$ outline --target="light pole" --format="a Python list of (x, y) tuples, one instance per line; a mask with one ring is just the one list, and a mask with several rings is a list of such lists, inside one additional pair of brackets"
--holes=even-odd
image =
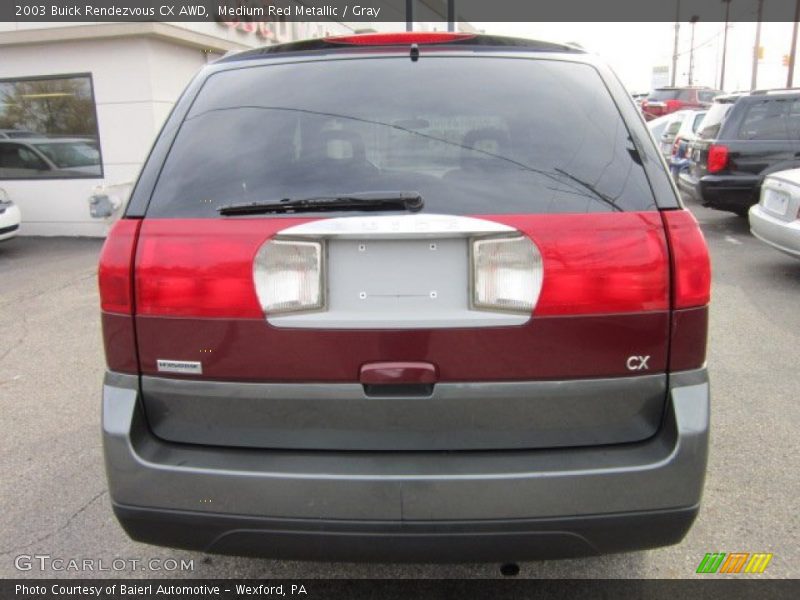
[(751, 85), (751, 91), (756, 89), (757, 85), (757, 78), (760, 44), (761, 23), (763, 8), (763, 0), (758, 0), (757, 19), (757, 24), (752, 68)]
[(455, 0), (447, 0), (447, 11), (448, 27), (448, 31), (451, 32), (455, 31)]
[(800, 0), (796, 0), (791, 47), (788, 64), (787, 88), (791, 88), (793, 85), (793, 77), (795, 65), (795, 58), (798, 30), (798, 21), (800, 21)]
[[(723, 36), (723, 44), (721, 65), (721, 69), (719, 89), (724, 90), (726, 60), (727, 41), (730, 5), (731, 0), (721, 0), (725, 5), (725, 22)], [(797, 1), (800, 3), (800, 0)]]
[(672, 60), (671, 86), (674, 87), (676, 83), (676, 78), (678, 54), (680, 24), (680, 0), (676, 0), (676, 13), (674, 29), (675, 29), (674, 44)]
[(689, 60), (688, 83), (689, 86), (693, 85), (694, 54), (694, 48), (695, 26), (699, 18), (697, 15), (693, 15), (690, 19), (691, 27), (690, 57)]
[(413, 8), (414, 0), (406, 0), (405, 4), (406, 6), (406, 31), (413, 31), (413, 19), (414, 21), (413, 12)]

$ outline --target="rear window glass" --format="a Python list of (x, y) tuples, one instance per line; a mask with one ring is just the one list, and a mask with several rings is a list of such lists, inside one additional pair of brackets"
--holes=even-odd
[(715, 139), (719, 133), (721, 125), (733, 105), (732, 103), (714, 103), (709, 109), (699, 126), (697, 134), (699, 138), (706, 139)]
[(712, 91), (698, 91), (698, 98), (700, 102), (712, 102), (714, 98), (718, 95), (718, 92)]
[(667, 128), (666, 133), (670, 135), (676, 134), (679, 130), (682, 124), (682, 118), (671, 122)]
[(241, 68), (214, 74), (206, 81), (180, 129), (155, 188), (147, 216), (168, 217), (217, 216), (216, 207), (232, 204), (380, 191), (414, 191), (423, 194), (426, 212), (452, 214), (583, 212), (655, 209), (655, 201), (625, 125), (598, 73), (588, 65), (545, 60), (424, 56), (416, 63), (405, 57), (338, 60)]
[(671, 89), (662, 89), (658, 90), (655, 90), (651, 92), (647, 99), (652, 102), (662, 102), (667, 100), (671, 100), (678, 99), (681, 95), (681, 90)]
[(747, 108), (738, 131), (738, 139), (751, 140), (792, 140), (797, 139), (800, 132), (800, 101), (794, 99), (774, 98), (757, 101), (750, 104)]

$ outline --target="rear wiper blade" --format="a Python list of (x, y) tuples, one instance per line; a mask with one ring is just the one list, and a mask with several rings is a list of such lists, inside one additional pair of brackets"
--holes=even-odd
[(423, 208), (424, 204), (422, 196), (419, 192), (361, 192), (324, 196), (320, 196), (296, 199), (285, 198), (278, 201), (258, 202), (221, 206), (216, 209), (219, 214), (227, 216), (276, 213), (290, 213), (347, 210), (367, 211), (390, 210), (405, 210), (413, 212), (417, 212)]

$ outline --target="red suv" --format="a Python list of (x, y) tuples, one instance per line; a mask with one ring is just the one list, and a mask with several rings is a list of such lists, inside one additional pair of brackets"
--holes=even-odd
[(664, 87), (653, 90), (641, 104), (641, 109), (646, 120), (649, 120), (675, 112), (679, 110), (708, 108), (716, 97), (723, 92), (704, 87)]
[(110, 494), (118, 520), (134, 540), (206, 551), (293, 558), (368, 560), (501, 560), (582, 555), (652, 547), (681, 541), (698, 511), (705, 473), (709, 420), (709, 388), (705, 365), (710, 276), (706, 245), (694, 217), (681, 206), (656, 147), (625, 90), (607, 67), (576, 48), (532, 41), (461, 34), (365, 34), (249, 50), (204, 67), (176, 105), (145, 164), (126, 211), (103, 246), (99, 274), (107, 370), (103, 390), (103, 433)]

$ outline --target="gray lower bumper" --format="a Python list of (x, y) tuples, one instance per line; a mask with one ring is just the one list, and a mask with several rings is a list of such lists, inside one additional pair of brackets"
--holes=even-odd
[(174, 444), (154, 438), (143, 418), (136, 377), (107, 374), (103, 396), (104, 445), (111, 498), (120, 521), (135, 539), (152, 543), (223, 552), (298, 558), (462, 559), (471, 560), (567, 556), (650, 547), (678, 542), (690, 527), (700, 501), (706, 465), (709, 419), (709, 389), (705, 370), (670, 375), (670, 399), (660, 431), (647, 441), (630, 444), (568, 449), (490, 452), (322, 452), (248, 450)]

